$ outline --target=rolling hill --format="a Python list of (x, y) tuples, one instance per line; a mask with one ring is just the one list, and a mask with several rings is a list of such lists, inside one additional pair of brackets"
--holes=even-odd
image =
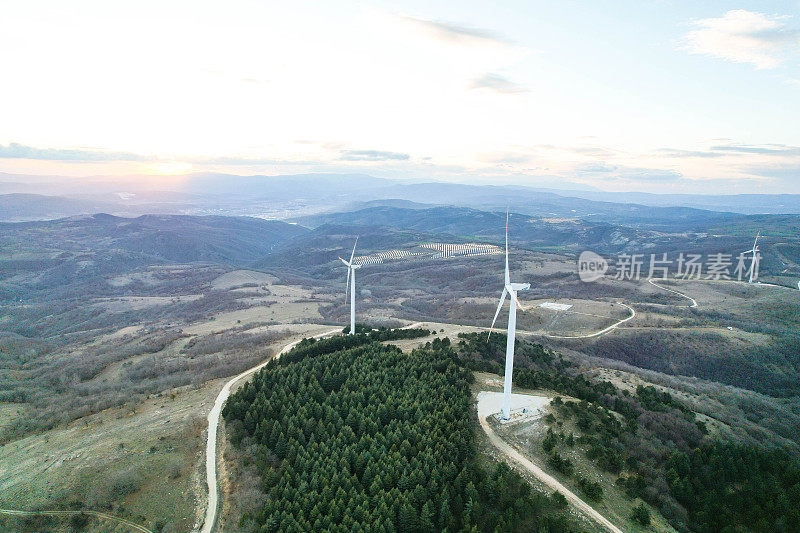
[(250, 262), (262, 258), (281, 242), (308, 232), (306, 228), (284, 222), (245, 217), (166, 215), (146, 215), (135, 218), (126, 218), (102, 214), (49, 221), (0, 224), (3, 234), (1, 238), (8, 250), (13, 250), (23, 243), (26, 247), (58, 252), (103, 254), (113, 251), (144, 257), (152, 261), (177, 262), (213, 262), (237, 264)]

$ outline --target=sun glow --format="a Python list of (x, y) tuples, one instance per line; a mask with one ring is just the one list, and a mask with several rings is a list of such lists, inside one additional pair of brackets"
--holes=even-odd
[(162, 161), (160, 162), (152, 163), (147, 166), (148, 173), (160, 175), (180, 175), (190, 173), (193, 169), (192, 164), (186, 162), (176, 161)]

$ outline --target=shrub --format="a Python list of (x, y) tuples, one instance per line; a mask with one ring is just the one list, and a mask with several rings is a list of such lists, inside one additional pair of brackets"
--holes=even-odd
[(602, 499), (602, 487), (599, 482), (594, 482), (583, 477), (579, 476), (577, 480), (577, 483), (583, 493), (590, 499), (594, 501), (598, 501)]
[(73, 515), (69, 522), (71, 526), (74, 530), (79, 531), (83, 530), (88, 524), (89, 520), (89, 516), (82, 512)]
[(557, 491), (550, 497), (555, 507), (561, 509), (566, 507), (568, 503), (564, 495)]
[(634, 507), (631, 515), (631, 519), (636, 523), (642, 526), (649, 526), (651, 523), (651, 519), (649, 511), (644, 504), (641, 503)]
[(110, 479), (108, 486), (109, 495), (116, 499), (120, 499), (139, 490), (143, 481), (142, 475), (137, 471), (133, 469), (129, 469), (117, 474)]
[(557, 439), (555, 433), (549, 428), (545, 437), (542, 442), (542, 446), (545, 452), (549, 453), (556, 445)]
[(562, 458), (559, 454), (555, 453), (549, 456), (547, 461), (550, 466), (559, 472), (567, 476), (573, 475), (574, 467), (570, 459), (566, 458)]
[(175, 460), (174, 462), (170, 463), (167, 469), (168, 475), (170, 479), (178, 479), (181, 475), (181, 464)]

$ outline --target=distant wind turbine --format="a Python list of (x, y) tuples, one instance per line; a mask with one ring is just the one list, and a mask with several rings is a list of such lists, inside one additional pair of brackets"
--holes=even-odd
[(521, 290), (526, 290), (530, 288), (530, 283), (511, 283), (510, 276), (508, 258), (508, 232), (509, 214), (507, 211), (506, 232), (505, 263), (505, 271), (504, 288), (500, 297), (499, 304), (490, 328), (489, 337), (490, 337), (495, 323), (505, 301), (507, 294), (510, 295), (510, 305), (508, 321), (504, 387), (504, 393), (502, 411), (502, 419), (508, 420), (510, 415), (513, 366), (515, 341), (516, 313), (517, 307), (524, 310), (523, 306), (519, 302), (517, 296), (517, 292)]
[(346, 291), (345, 294), (347, 302), (347, 290), (349, 287), (350, 293), (351, 308), (350, 313), (350, 334), (355, 335), (355, 270), (360, 269), (362, 265), (353, 263), (354, 254), (358, 240), (357, 236), (349, 262), (340, 257), (338, 258), (348, 267)]
[(743, 255), (752, 253), (753, 255), (749, 272), (749, 283), (753, 283), (754, 279), (754, 275), (758, 266), (760, 257), (759, 250), (757, 246), (757, 242), (760, 236), (760, 231), (756, 237), (754, 241), (753, 248), (749, 250), (742, 252)]

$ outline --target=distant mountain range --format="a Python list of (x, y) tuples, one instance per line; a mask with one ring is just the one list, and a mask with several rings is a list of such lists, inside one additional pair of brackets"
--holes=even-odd
[(650, 206), (680, 206), (707, 210), (748, 214), (781, 214), (800, 213), (800, 194), (753, 194), (719, 195), (665, 194), (657, 194), (637, 192), (568, 191), (552, 191), (562, 195), (567, 195), (590, 200), (612, 202), (632, 203)]
[[(359, 236), (358, 255), (418, 246), (427, 242), (481, 242), (503, 244), (506, 219), (504, 211), (482, 211), (469, 207), (439, 206), (430, 207), (403, 201), (399, 205), (373, 205), (352, 211), (304, 217), (297, 223), (239, 216), (147, 215), (131, 218), (102, 214), (76, 216), (47, 221), (0, 223), (0, 249), (8, 251), (0, 267), (0, 280), (12, 287), (18, 274), (39, 272), (44, 283), (67, 282), (75, 278), (100, 279), (109, 274), (155, 264), (176, 263), (198, 263), (279, 268), (285, 273), (293, 271), (314, 277), (328, 278), (339, 263), (336, 257), (350, 254), (355, 237)], [(510, 239), (516, 248), (579, 252), (588, 249), (607, 255), (625, 252), (642, 254), (693, 250), (711, 253), (747, 249), (757, 231), (763, 231), (763, 250), (777, 242), (796, 243), (800, 228), (800, 215), (750, 215), (710, 213), (706, 220), (674, 223), (673, 232), (573, 218), (559, 219), (512, 212), (509, 224)]]
[(11, 221), (51, 219), (80, 214), (106, 213), (125, 216), (148, 214), (186, 214), (245, 215), (263, 218), (292, 219), (379, 205), (409, 208), (440, 206), (469, 207), (485, 211), (513, 211), (539, 217), (558, 219), (577, 219), (636, 227), (667, 230), (676, 224), (699, 223), (720, 218), (720, 213), (756, 214), (800, 214), (800, 195), (700, 195), (629, 193), (614, 193), (586, 190), (539, 189), (515, 186), (470, 185), (453, 183), (396, 181), (355, 174), (312, 174), (269, 176), (241, 176), (198, 172), (187, 176), (135, 176), (116, 178), (65, 178), (0, 174), (0, 203), (0, 220)]

